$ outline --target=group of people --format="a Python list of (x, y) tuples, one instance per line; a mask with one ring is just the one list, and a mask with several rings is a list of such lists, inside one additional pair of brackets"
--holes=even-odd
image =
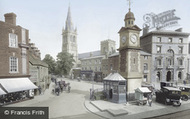
[(70, 83), (65, 83), (65, 81), (60, 80), (62, 81), (57, 81), (55, 78), (51, 80), (55, 83), (55, 87), (52, 91), (52, 93), (57, 94), (55, 95), (59, 96), (60, 92), (66, 91), (66, 89), (68, 89), (68, 93), (70, 93), (71, 88)]

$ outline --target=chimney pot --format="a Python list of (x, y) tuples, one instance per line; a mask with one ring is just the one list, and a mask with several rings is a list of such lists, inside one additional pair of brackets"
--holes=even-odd
[(4, 14), (6, 24), (7, 23), (9, 23), (16, 26), (16, 14), (14, 13), (6, 13), (8, 14)]

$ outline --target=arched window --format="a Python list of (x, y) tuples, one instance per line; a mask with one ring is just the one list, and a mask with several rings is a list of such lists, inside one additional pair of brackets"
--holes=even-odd
[(161, 80), (161, 73), (159, 72), (157, 72), (157, 76), (156, 77), (158, 82), (162, 81)]
[(181, 80), (182, 78), (182, 72), (178, 72), (178, 79)]

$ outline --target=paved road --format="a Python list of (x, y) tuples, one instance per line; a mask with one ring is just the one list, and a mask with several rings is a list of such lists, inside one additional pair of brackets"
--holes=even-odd
[[(71, 86), (71, 92), (69, 93), (66, 91), (65, 91), (58, 96), (52, 94), (52, 92), (51, 92), (54, 86), (54, 83), (51, 83), (50, 88), (50, 89), (45, 91), (44, 95), (37, 96), (36, 95), (34, 99), (18, 103), (9, 105), (7, 106), (11, 106), (16, 107), (16, 106), (21, 107), (28, 107), (26, 106), (33, 107), (49, 107), (49, 118), (56, 119), (62, 119), (64, 116), (64, 119), (66, 118), (70, 119), (72, 118), (76, 119), (80, 118), (85, 119), (90, 119), (87, 117), (91, 117), (95, 119), (101, 119), (87, 110), (84, 105), (85, 99), (89, 98), (89, 93), (90, 89), (92, 86), (93, 85), (88, 82), (82, 82), (84, 81), (79, 82), (75, 80), (63, 79), (64, 80), (65, 80), (67, 84), (69, 82)], [(103, 86), (95, 83), (94, 86), (94, 88), (102, 88)]]
[(153, 118), (150, 119), (190, 119), (190, 110), (188, 110), (186, 111), (178, 112), (173, 114), (160, 116)]

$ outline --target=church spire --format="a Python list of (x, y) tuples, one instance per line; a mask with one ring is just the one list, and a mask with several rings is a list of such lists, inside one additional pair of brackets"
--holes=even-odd
[(73, 31), (74, 29), (72, 21), (70, 9), (70, 4), (69, 6), (67, 16), (65, 30), (68, 31)]

